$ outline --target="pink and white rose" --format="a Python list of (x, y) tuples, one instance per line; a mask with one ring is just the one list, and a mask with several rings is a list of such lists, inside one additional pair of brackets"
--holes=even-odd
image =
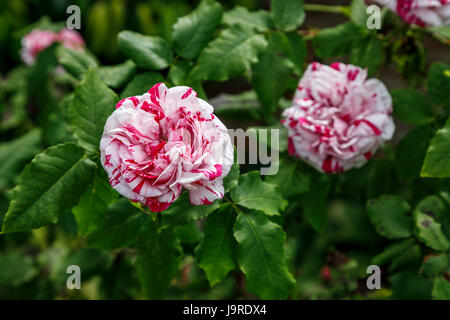
[(391, 139), (395, 130), (395, 126), (391, 116), (392, 108), (392, 98), (383, 83), (376, 79), (367, 79), (367, 71), (356, 66), (339, 63), (334, 63), (329, 66), (315, 62), (309, 65), (300, 81), (293, 100), (293, 106), (284, 111), (282, 121), (288, 130), (288, 152), (304, 160), (321, 172), (334, 173), (360, 167), (369, 160), (384, 141)]
[(62, 29), (57, 35), (58, 41), (65, 47), (72, 49), (78, 50), (82, 49), (85, 45), (85, 43), (82, 37), (77, 31), (66, 29)]
[(159, 212), (165, 210), (177, 199), (183, 188), (189, 190), (190, 203), (197, 205), (209, 204), (223, 197), (224, 193), (223, 179), (229, 172), (233, 162), (234, 151), (226, 127), (213, 113), (213, 107), (198, 97), (193, 89), (183, 86), (177, 86), (169, 89), (160, 82), (143, 95), (126, 98), (120, 101), (106, 123), (100, 144), (101, 162), (108, 175), (111, 186), (125, 197), (149, 207), (152, 212)]
[(45, 30), (41, 30), (35, 29), (26, 35), (22, 38), (22, 42), (21, 57), (24, 63), (28, 65), (32, 65), (36, 59), (37, 56), (41, 51), (50, 46), (57, 41), (57, 34), (51, 31)]
[(63, 29), (58, 33), (52, 31), (35, 29), (22, 38), (21, 58), (25, 64), (32, 65), (35, 61), (39, 53), (56, 42), (58, 42), (62, 45), (71, 49), (79, 50), (83, 50), (85, 44), (83, 39), (79, 33), (73, 30)]
[(450, 0), (376, 0), (377, 3), (384, 5), (399, 15), (406, 23), (417, 25), (424, 27), (433, 27), (446, 26), (450, 25)]

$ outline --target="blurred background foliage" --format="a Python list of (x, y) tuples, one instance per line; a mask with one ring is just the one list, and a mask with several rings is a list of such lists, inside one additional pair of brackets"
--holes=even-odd
[[(178, 17), (185, 15), (198, 5), (199, 1), (189, 0), (83, 0), (79, 1), (59, 0), (0, 0), (0, 116), (0, 222), (8, 207), (10, 191), (23, 167), (39, 152), (48, 146), (72, 139), (64, 122), (67, 93), (73, 89), (73, 79), (53, 77), (52, 83), (36, 81), (40, 76), (50, 74), (56, 66), (55, 49), (51, 47), (39, 54), (39, 60), (30, 70), (22, 65), (19, 54), (21, 37), (37, 23), (65, 21), (68, 16), (66, 9), (71, 3), (81, 7), (82, 34), (89, 49), (103, 65), (112, 65), (126, 61), (117, 46), (117, 34), (125, 29), (153, 35), (159, 35), (170, 41), (172, 26)], [(379, 156), (362, 168), (333, 177), (324, 184), (336, 191), (331, 199), (314, 199), (324, 205), (328, 216), (326, 223), (319, 234), (300, 213), (300, 199), (295, 196), (288, 199), (290, 204), (283, 217), (277, 217), (288, 235), (286, 250), (297, 284), (290, 299), (431, 299), (433, 283), (432, 276), (422, 269), (424, 260), (431, 259), (433, 266), (440, 264), (433, 252), (423, 246), (419, 248), (420, 254), (406, 257), (398, 270), (389, 270), (387, 265), (383, 266), (382, 290), (368, 291), (366, 285), (366, 268), (391, 242), (377, 233), (366, 212), (365, 201), (388, 193), (401, 194), (413, 208), (425, 196), (444, 191), (446, 195), (450, 194), (449, 179), (418, 179), (411, 181), (401, 178), (402, 168), (395, 159), (395, 146), (412, 127), (401, 123), (397, 127), (396, 138), (379, 152)], [(98, 234), (88, 239), (79, 238), (77, 225), (71, 212), (65, 212), (58, 223), (31, 231), (0, 236), (0, 299), (144, 299), (134, 267), (136, 253), (134, 248), (116, 247), (113, 240), (116, 234)], [(185, 254), (180, 264), (180, 271), (172, 283), (167, 298), (180, 299), (242, 299), (257, 298), (246, 291), (244, 278), (241, 272), (235, 270), (222, 282), (211, 288), (203, 270), (198, 267), (193, 259), (194, 251), (201, 239), (202, 221), (174, 228)], [(424, 81), (428, 67), (432, 61), (441, 60), (449, 62), (448, 48), (429, 36), (421, 37), (416, 33), (403, 30), (389, 37), (391, 54), (385, 60), (392, 60), (395, 66), (381, 66), (380, 78), (390, 88), (410, 87)], [(235, 105), (244, 101), (256, 102), (256, 96), (247, 80), (240, 77), (224, 83), (212, 82), (203, 85), (209, 98), (221, 92), (244, 92), (246, 99), (228, 97), (228, 103)], [(107, 223), (129, 225), (128, 233), (133, 234), (137, 210), (124, 198), (111, 204), (106, 213)], [(313, 35), (317, 28), (333, 26), (348, 20), (343, 16), (312, 12), (307, 15), (305, 26)], [(82, 265), (82, 290), (67, 290), (66, 285), (66, 267), (71, 264)], [(231, 0), (220, 1), (226, 11), (239, 4), (251, 10), (269, 8), (269, 0)], [(240, 112), (224, 122), (230, 127), (248, 127), (262, 124), (243, 119)], [(300, 168), (308, 187), (317, 181), (315, 172), (298, 161), (287, 159)], [(309, 46), (305, 64), (318, 58)], [(217, 101), (226, 106), (228, 95), (222, 95)], [(404, 78), (417, 76), (416, 83), (410, 84)], [(431, 137), (436, 128), (429, 128), (424, 134)], [(256, 168), (241, 166), (241, 174)], [(450, 238), (450, 224), (446, 223), (445, 232)], [(332, 1), (337, 4), (348, 4), (349, 1)], [(332, 59), (322, 59), (326, 64)], [(272, 181), (281, 185), (284, 181)]]
[[(119, 32), (124, 29), (137, 31), (146, 34), (158, 34), (166, 39), (170, 39), (172, 26), (178, 17), (185, 15), (198, 5), (199, 1), (195, 0), (82, 0), (75, 1), (66, 0), (0, 0), (0, 49), (0, 70), (2, 75), (21, 62), (18, 53), (20, 46), (20, 39), (23, 34), (21, 30), (45, 16), (49, 17), (51, 21), (65, 21), (69, 15), (65, 12), (68, 6), (75, 4), (81, 8), (81, 14), (82, 28), (80, 32), (86, 41), (87, 45), (104, 64), (113, 64), (124, 60), (118, 51), (116, 39)], [(252, 10), (268, 4), (268, 1), (260, 0), (227, 0), (221, 2), (225, 9), (229, 9), (237, 5), (242, 5)]]

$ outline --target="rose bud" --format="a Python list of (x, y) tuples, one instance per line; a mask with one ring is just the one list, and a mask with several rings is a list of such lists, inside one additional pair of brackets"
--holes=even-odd
[(298, 157), (311, 165), (321, 172), (334, 173), (360, 167), (365, 164), (383, 142), (392, 138), (395, 128), (391, 115), (392, 109), (392, 98), (383, 83), (376, 79), (367, 79), (367, 71), (355, 66), (341, 63), (333, 63), (331, 67), (315, 62), (309, 65), (300, 81), (293, 100), (293, 106), (284, 111), (282, 121), (288, 130), (288, 153)]
[(147, 207), (154, 212), (159, 212), (168, 208), (179, 196), (183, 188), (189, 190), (190, 202), (195, 205), (209, 204), (224, 196), (223, 178), (228, 174), (232, 165), (234, 152), (230, 138), (224, 125), (213, 113), (213, 107), (198, 97), (195, 91), (189, 87), (179, 86), (168, 89), (164, 84), (159, 83), (142, 95), (123, 99), (117, 104), (116, 109), (107, 120), (100, 144), (101, 162), (108, 175), (111, 186), (122, 195)]

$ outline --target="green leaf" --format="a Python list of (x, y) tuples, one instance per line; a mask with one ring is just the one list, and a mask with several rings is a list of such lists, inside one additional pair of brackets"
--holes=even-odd
[(216, 28), (220, 23), (222, 16), (222, 9), (221, 4), (213, 0), (203, 0), (196, 9), (187, 15), (179, 18), (173, 27), (173, 38), (175, 49), (180, 56), (186, 59), (195, 59), (203, 48), (210, 40)]
[(90, 233), (87, 239), (87, 244), (91, 247), (103, 250), (113, 250), (130, 246), (134, 244), (136, 240), (138, 232), (145, 224), (149, 217), (129, 203), (128, 199), (122, 198), (109, 206), (106, 212), (103, 224), (97, 229)]
[[(27, 74), (27, 92), (29, 99), (38, 100), (49, 100), (51, 92), (49, 92), (49, 77), (50, 73), (55, 69), (58, 64), (56, 53), (57, 45), (53, 44), (43, 50), (39, 53), (35, 62), (30, 68)], [(42, 101), (42, 104), (49, 102), (47, 101)]]
[(198, 96), (203, 99), (208, 99), (202, 85), (201, 81), (188, 79), (189, 72), (190, 72), (194, 64), (192, 61), (179, 60), (173, 64), (169, 70), (168, 76), (168, 80), (174, 85), (184, 86), (188, 86), (192, 88), (197, 92)]
[(71, 143), (67, 143), (51, 147), (36, 156), (25, 168), (19, 179), (18, 185), (13, 189), (11, 203), (4, 219), (2, 232), (25, 231), (52, 223), (56, 223), (61, 213), (72, 208), (77, 202), (90, 182), (96, 164), (84, 156), (83, 149)]
[(99, 152), (99, 144), (104, 128), (107, 119), (115, 109), (115, 106), (118, 101), (117, 95), (101, 81), (96, 70), (90, 69), (85, 75), (83, 79), (75, 89), (72, 101), (68, 108), (68, 117), (74, 136), (78, 143), (90, 153), (94, 154)]
[(388, 270), (390, 274), (393, 274), (400, 271), (411, 267), (412, 266), (418, 266), (422, 258), (422, 252), (421, 247), (417, 244), (412, 245), (414, 246), (409, 247), (398, 256), (394, 257)]
[(172, 61), (173, 57), (173, 54), (168, 44), (163, 38), (155, 36), (147, 36), (131, 31), (121, 31), (118, 35), (118, 45), (123, 54), (134, 61), (140, 67), (152, 70), (158, 70), (167, 68)]
[(448, 270), (449, 266), (449, 261), (447, 257), (443, 254), (439, 255), (432, 255), (425, 257), (424, 262), (423, 262), (419, 272), (420, 273), (429, 278), (435, 278), (441, 276)]
[(169, 226), (184, 225), (193, 221), (201, 219), (206, 217), (220, 206), (219, 201), (212, 202), (214, 204), (197, 206), (191, 204), (189, 198), (189, 192), (185, 191), (180, 196), (162, 215), (162, 226)]
[[(28, 115), (28, 111), (26, 110), (26, 106), (28, 102), (26, 83), (24, 75), (23, 79), (23, 83), (21, 83), (19, 87), (6, 90), (0, 94), (3, 100), (1, 104), (0, 104), (2, 112), (0, 126), (0, 130), (3, 132), (17, 127), (23, 123), (26, 119)], [(2, 86), (7, 86), (10, 80), (6, 83), (2, 82)], [(10, 96), (8, 100), (8, 95)]]
[(287, 299), (290, 290), (295, 283), (293, 276), (290, 273), (287, 266), (284, 244), (286, 235), (281, 227), (268, 219), (265, 215), (256, 211), (239, 213), (234, 227), (234, 236), (238, 243), (238, 259), (239, 265), (245, 276), (246, 280), (246, 287), (248, 291), (257, 295), (262, 299)]
[(89, 234), (88, 238), (88, 243), (90, 247), (106, 250), (113, 250), (127, 247), (132, 245), (136, 242), (137, 232), (140, 230), (147, 220), (145, 214), (140, 212), (128, 217), (123, 221), (117, 224), (109, 226), (105, 226), (98, 229)]
[(283, 52), (290, 61), (294, 63), (295, 71), (300, 75), (303, 73), (304, 69), (305, 60), (307, 56), (307, 45), (303, 37), (296, 33), (289, 33), (286, 35), (290, 43), (290, 46), (282, 48)]
[(443, 178), (450, 177), (450, 118), (448, 118), (443, 128), (439, 129), (431, 141), (430, 145), (428, 148), (420, 175), (423, 177), (432, 177)]
[(391, 91), (392, 99), (393, 97), (394, 116), (399, 120), (406, 123), (419, 126), (427, 124), (434, 121), (434, 115), (433, 106), (431, 102), (426, 96), (419, 92), (415, 90), (409, 89), (400, 89)]
[(351, 20), (357, 24), (361, 26), (366, 27), (366, 23), (368, 18), (367, 9), (367, 7), (364, 1), (365, 0), (353, 0), (351, 1), (350, 10)]
[(59, 46), (56, 52), (59, 64), (63, 66), (66, 71), (77, 78), (81, 78), (82, 75), (91, 67), (96, 68), (98, 65), (96, 59), (85, 51), (80, 51), (72, 49), (67, 48), (63, 46)]
[(437, 278), (439, 279), (435, 279), (432, 291), (432, 296), (433, 300), (450, 300), (450, 283), (447, 279), (443, 278)]
[(230, 204), (225, 204), (208, 216), (205, 222), (205, 229), (203, 239), (195, 250), (198, 266), (205, 271), (211, 287), (223, 280), (230, 271), (236, 268), (235, 255), (235, 250), (236, 244), (233, 235), (233, 226), (236, 218), (236, 214), (233, 208)]
[(165, 81), (162, 75), (158, 73), (152, 72), (146, 72), (137, 75), (133, 77), (132, 81), (128, 83), (121, 95), (121, 99), (128, 97), (139, 95), (141, 95), (149, 90), (152, 86), (156, 84)]
[(287, 207), (287, 201), (283, 199), (276, 185), (268, 183), (262, 181), (258, 171), (252, 171), (252, 172), (244, 174), (240, 176), (238, 185), (231, 191), (231, 196), (234, 202), (239, 205), (251, 209), (262, 210), (266, 215), (278, 215)]
[(197, 222), (192, 222), (190, 223), (185, 225), (179, 226), (175, 226), (173, 230), (180, 243), (180, 244), (190, 246), (197, 246), (200, 242), (203, 236), (203, 232), (199, 230), (199, 228), (196, 223)]
[(372, 259), (372, 263), (376, 265), (383, 265), (388, 263), (405, 252), (411, 249), (417, 243), (411, 238), (406, 238), (408, 239), (401, 240), (393, 243), (387, 246), (382, 253), (379, 254)]
[(432, 33), (444, 43), (450, 40), (450, 26), (441, 26), (439, 27), (432, 27), (428, 28)]
[(175, 85), (184, 85), (184, 83), (189, 73), (189, 72), (192, 68), (193, 63), (189, 61), (185, 60), (180, 60), (176, 62), (178, 63), (173, 64), (169, 70), (168, 77), (171, 82)]
[(352, 22), (348, 22), (334, 27), (322, 29), (314, 36), (313, 43), (316, 54), (321, 58), (329, 58), (343, 55), (351, 51), (352, 44), (356, 41), (361, 41), (364, 37), (365, 31), (362, 27), (357, 25)]
[(101, 226), (103, 224), (106, 217), (106, 212), (109, 205), (112, 201), (118, 197), (118, 194), (109, 184), (103, 168), (99, 167), (100, 173), (95, 176), (92, 183), (87, 188), (81, 197), (79, 202), (72, 210), (75, 217), (80, 235), (84, 237)]
[(18, 173), (22, 170), (26, 163), (30, 161), (40, 150), (41, 131), (38, 129), (34, 129), (29, 132), (11, 141), (0, 144), (0, 191), (9, 188), (13, 183)]
[(432, 195), (428, 196), (424, 199), (416, 206), (416, 210), (419, 210), (424, 213), (430, 216), (439, 221), (442, 221), (448, 217), (447, 215), (446, 206), (443, 199), (440, 197), (436, 195)]
[(240, 6), (236, 6), (231, 10), (225, 13), (223, 17), (223, 23), (228, 26), (231, 26), (237, 24), (244, 24), (256, 30), (261, 32), (266, 31), (273, 28), (274, 24), (271, 16), (268, 12), (264, 10), (260, 10), (253, 12), (249, 12), (247, 8)]
[(427, 84), (428, 92), (432, 99), (435, 104), (445, 107), (448, 113), (450, 112), (450, 97), (448, 93), (450, 90), (450, 67), (446, 64), (442, 62), (435, 62), (430, 68), (428, 72), (427, 80)]
[(363, 68), (368, 68), (368, 72), (369, 76), (374, 74), (382, 64), (384, 60), (384, 56), (383, 41), (373, 35), (363, 40), (355, 41), (352, 45), (350, 56), (350, 63), (359, 66)]
[[(258, 144), (261, 143), (261, 146), (267, 150), (272, 150), (275, 152), (283, 152), (287, 150), (287, 145), (288, 133), (286, 127), (280, 122), (276, 121), (273, 125), (265, 126), (250, 126), (245, 132), (245, 134), (257, 140)], [(263, 168), (268, 169), (268, 173), (263, 175), (271, 175), (268, 167), (272, 166), (271, 170), (276, 168), (277, 163), (278, 159), (274, 156), (271, 163), (269, 163)], [(272, 145), (272, 130), (277, 131), (279, 136)]]
[(403, 271), (389, 277), (389, 281), (392, 285), (393, 294), (389, 296), (391, 299), (408, 300), (430, 300), (431, 298), (432, 282), (418, 275), (416, 266), (405, 269), (404, 271)]
[(386, 158), (376, 158), (371, 160), (368, 164), (368, 171), (366, 175), (367, 176), (365, 186), (366, 184), (366, 196), (368, 199), (378, 197), (384, 194), (394, 193), (396, 190), (397, 179), (395, 171), (394, 163), (390, 159)]
[(280, 191), (283, 196), (288, 197), (295, 196), (309, 191), (310, 188), (311, 178), (309, 175), (301, 171), (301, 166), (299, 161), (295, 159), (286, 157), (280, 159), (279, 169), (278, 173), (274, 175), (270, 175), (266, 176), (265, 181), (278, 186)]
[(242, 74), (249, 69), (251, 64), (256, 62), (259, 53), (264, 50), (267, 44), (264, 36), (255, 33), (253, 29), (247, 26), (236, 24), (227, 29), (223, 30), (217, 38), (210, 42), (206, 48), (201, 53), (198, 59), (197, 64), (191, 71), (189, 78), (193, 80), (209, 80), (224, 81), (230, 78), (238, 76)]
[(399, 177), (409, 182), (419, 177), (423, 162), (424, 162), (426, 152), (434, 132), (429, 126), (423, 126), (410, 131), (406, 135), (400, 142), (397, 147), (395, 154), (395, 168)]
[(151, 299), (161, 299), (165, 294), (171, 281), (177, 273), (181, 254), (181, 248), (172, 231), (167, 229), (161, 230), (156, 222), (149, 219), (147, 223), (139, 232), (136, 245), (138, 250), (138, 256), (136, 262), (136, 267), (143, 290), (147, 297)]
[(389, 267), (389, 273), (393, 274), (407, 268), (420, 262), (422, 255), (422, 251), (419, 245), (411, 238), (407, 238), (407, 239), (396, 242), (386, 247), (384, 251), (373, 258), (372, 263), (376, 265), (383, 265), (389, 263), (391, 263)]
[(390, 239), (396, 239), (409, 237), (413, 231), (413, 221), (410, 212), (411, 208), (407, 202), (402, 197), (394, 195), (383, 195), (379, 197), (380, 198), (368, 200), (366, 207), (367, 212), (372, 223), (375, 227), (378, 233)]
[(261, 110), (261, 106), (257, 98), (256, 94), (253, 90), (249, 90), (241, 93), (235, 94), (222, 94), (216, 98), (214, 105), (217, 106), (214, 111), (214, 114), (218, 116), (221, 119), (240, 120), (244, 119), (248, 121), (257, 120), (262, 119)]
[(308, 221), (316, 231), (321, 232), (326, 224), (328, 212), (327, 203), (327, 198), (331, 185), (328, 175), (324, 174), (317, 174), (310, 179), (314, 182), (310, 183), (310, 189), (307, 193), (303, 193), (300, 197), (300, 203), (302, 207)]
[(78, 226), (74, 216), (72, 212), (70, 211), (66, 211), (60, 215), (58, 222), (58, 224), (69, 235), (73, 238), (76, 238), (78, 235)]
[[(257, 63), (252, 66), (252, 76), (251, 81), (254, 89), (258, 96), (266, 115), (272, 115), (278, 106), (278, 101), (291, 84), (295, 87), (297, 79), (293, 77), (294, 69), (294, 65), (290, 60), (286, 59), (283, 53), (283, 48), (290, 47), (290, 43), (287, 37), (282, 33), (271, 33), (268, 37), (268, 46), (261, 54)], [(289, 79), (293, 80), (289, 84)]]
[(237, 153), (235, 150), (235, 161), (232, 166), (228, 175), (224, 178), (223, 182), (224, 184), (225, 192), (229, 192), (230, 191), (237, 186), (239, 178), (240, 172), (240, 167), (238, 163), (237, 162)]
[(440, 217), (444, 215), (446, 208), (442, 200), (436, 196), (428, 196), (417, 205), (414, 211), (414, 220), (416, 228), (417, 237), (424, 243), (431, 248), (438, 251), (447, 251), (450, 247), (450, 243), (449, 241), (443, 232), (441, 227), (441, 223), (438, 222)]
[(4, 287), (17, 287), (29, 281), (37, 275), (39, 270), (35, 266), (31, 257), (22, 253), (18, 251), (12, 252), (2, 252), (0, 255), (0, 286), (2, 286), (2, 290), (4, 290)]
[(112, 66), (105, 66), (99, 68), (99, 77), (104, 83), (110, 87), (115, 88), (119, 88), (128, 82), (133, 76), (136, 70), (136, 66), (134, 62), (130, 60), (128, 60), (123, 63), (118, 65)]
[(295, 29), (303, 23), (305, 16), (303, 0), (294, 0), (296, 1), (288, 0), (271, 0), (271, 10), (274, 21), (277, 27), (285, 31), (290, 31)]

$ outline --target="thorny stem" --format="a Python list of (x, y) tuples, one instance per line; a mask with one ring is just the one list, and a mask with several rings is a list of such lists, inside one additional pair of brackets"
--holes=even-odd
[(308, 41), (313, 39), (314, 38), (318, 31), (317, 29), (311, 29), (307, 30), (298, 30), (298, 34), (302, 36), (305, 41)]
[(349, 7), (345, 6), (324, 5), (320, 4), (305, 4), (304, 7), (306, 11), (313, 11), (326, 12), (331, 13), (342, 14), (348, 17), (350, 17), (350, 11)]
[(133, 206), (137, 208), (144, 213), (148, 215), (152, 218), (153, 221), (156, 221), (159, 216), (156, 212), (153, 212), (148, 209), (140, 204), (141, 203), (134, 202), (130, 200), (130, 202)]

